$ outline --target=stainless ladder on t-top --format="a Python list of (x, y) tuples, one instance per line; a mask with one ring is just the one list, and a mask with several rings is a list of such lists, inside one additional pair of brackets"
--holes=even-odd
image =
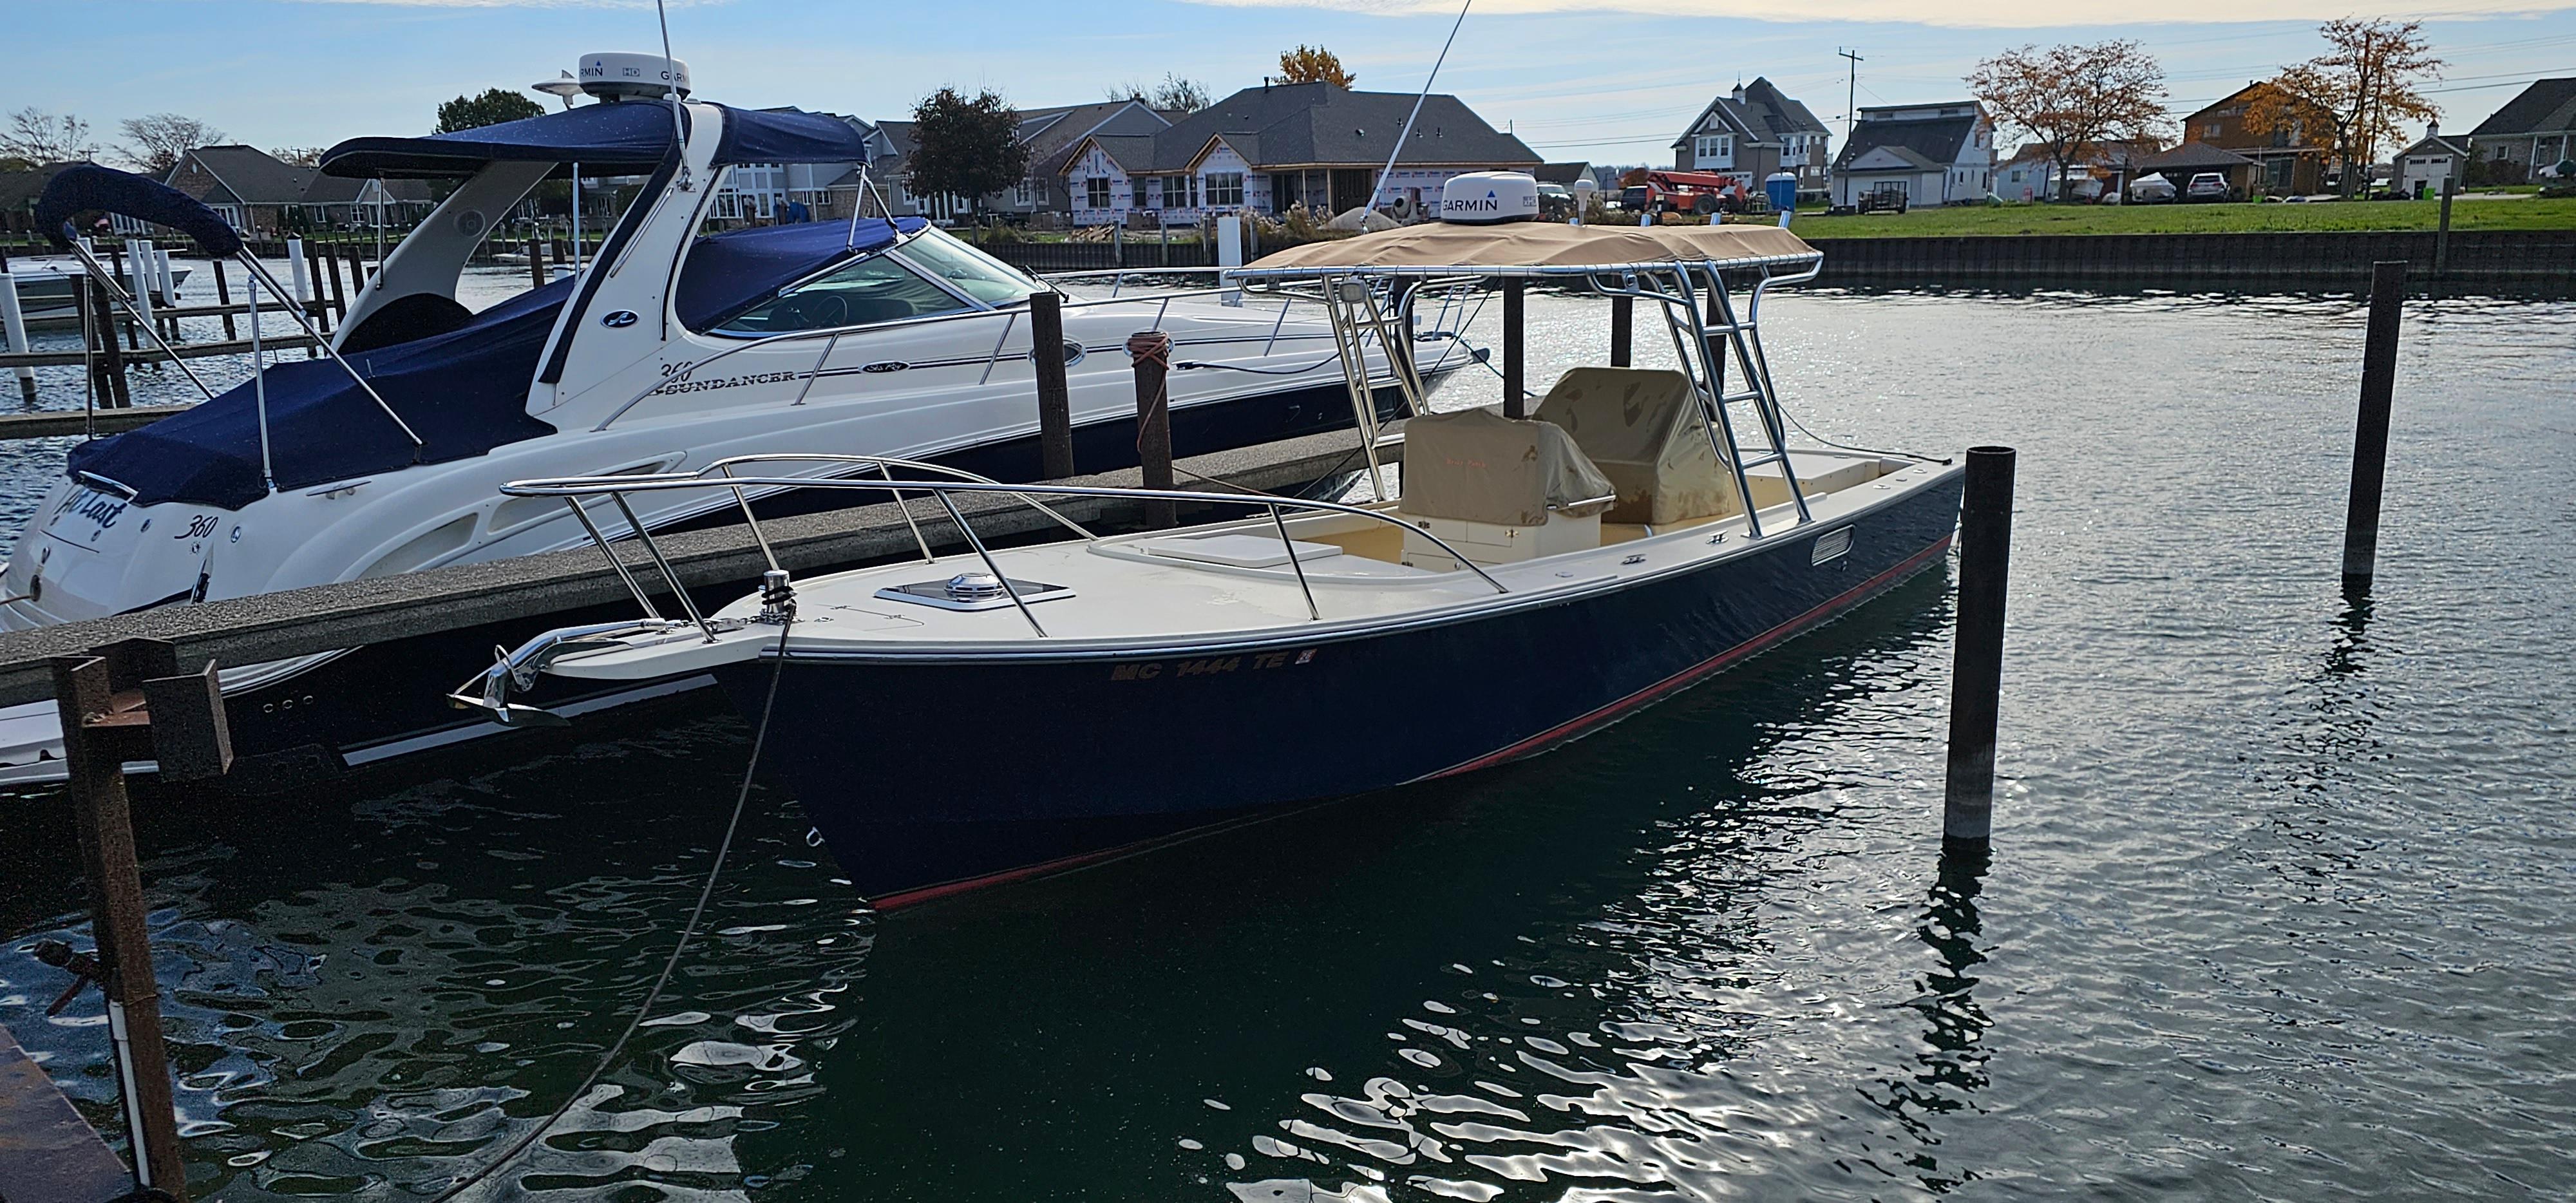
[[(1812, 279), (1820, 267), (1820, 260), (1794, 275), (1774, 276), (1767, 265), (1749, 269), (1758, 273), (1739, 316), (1735, 297), (1717, 262), (1677, 263), (1665, 268), (1621, 274), (1614, 283), (1593, 277), (1593, 290), (1609, 295), (1628, 295), (1659, 302), (1680, 363), (1701, 396), (1703, 418), (1714, 449), (1735, 480), (1751, 538), (1763, 538), (1762, 522), (1750, 489), (1748, 470), (1778, 464), (1800, 526), (1813, 521), (1785, 441), (1785, 419), (1759, 337), (1759, 309), (1763, 293), (1771, 284)], [(1765, 444), (1748, 450), (1739, 436), (1729, 407), (1750, 401)], [(1747, 387), (1734, 393), (1724, 393), (1724, 357), (1712, 339), (1723, 335), (1742, 368)], [(1705, 312), (1692, 276), (1703, 277), (1707, 293)]]

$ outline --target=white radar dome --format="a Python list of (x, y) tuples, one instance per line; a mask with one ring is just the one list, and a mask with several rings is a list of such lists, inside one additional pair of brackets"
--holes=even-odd
[(654, 54), (622, 53), (594, 53), (582, 55), (579, 61), (578, 79), (583, 92), (605, 101), (639, 98), (660, 99), (675, 89), (684, 99), (690, 92), (688, 69), (684, 62)]
[(1517, 221), (1536, 221), (1540, 214), (1536, 179), (1523, 172), (1467, 172), (1448, 179), (1442, 190), (1440, 216), (1445, 223), (1488, 224)]

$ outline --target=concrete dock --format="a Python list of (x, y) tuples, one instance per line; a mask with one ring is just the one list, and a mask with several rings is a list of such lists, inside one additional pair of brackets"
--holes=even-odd
[(120, 1158), (110, 1149), (4, 1026), (0, 1028), (0, 1203), (104, 1203), (133, 1191), (134, 1179)]

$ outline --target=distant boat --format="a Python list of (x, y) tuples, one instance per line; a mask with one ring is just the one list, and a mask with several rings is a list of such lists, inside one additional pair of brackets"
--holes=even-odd
[[(11, 256), (8, 266), (10, 281), (17, 289), (24, 317), (31, 323), (66, 324), (74, 320), (74, 282), (85, 274), (80, 262), (71, 256)], [(176, 283), (183, 285), (192, 273), (191, 268), (173, 262), (171, 271)], [(175, 303), (155, 289), (151, 298), (154, 304), (167, 305)]]

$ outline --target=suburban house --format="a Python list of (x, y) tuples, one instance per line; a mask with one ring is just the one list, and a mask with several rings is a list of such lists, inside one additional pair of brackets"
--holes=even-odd
[(288, 163), (252, 146), (234, 144), (194, 148), (184, 153), (164, 177), (165, 183), (207, 205), (238, 231), (267, 233), (372, 224), (377, 220), (379, 199), (386, 224), (408, 226), (434, 207), (427, 185), (419, 180), (359, 180), (324, 176), (314, 168)]
[[(1182, 113), (1157, 110), (1137, 99), (1020, 110), (1019, 139), (1031, 151), (1027, 175), (1016, 187), (983, 197), (983, 213), (1027, 217), (1045, 213), (1065, 214), (1075, 207), (1063, 184), (1064, 163), (1084, 137), (1149, 135), (1169, 127)], [(947, 218), (965, 215), (971, 208), (967, 198), (956, 196), (914, 196), (905, 179), (914, 145), (914, 123), (908, 120), (871, 123), (849, 119), (868, 136), (870, 181), (891, 214)], [(847, 216), (859, 190), (857, 164), (843, 166), (825, 185), (831, 195), (820, 204), (809, 203), (817, 216)], [(870, 215), (880, 212), (877, 198), (867, 202)]]
[(2492, 163), (2518, 163), (2525, 178), (2576, 157), (2576, 77), (2538, 79), (2471, 131), (2467, 140), (2471, 154)]
[(2066, 197), (2085, 202), (2097, 201), (2107, 193), (2117, 196), (2141, 170), (2137, 163), (2160, 149), (2154, 139), (2111, 140), (2084, 149), (2073, 156), (2065, 174), (2072, 176), (2072, 189), (2061, 189), (2060, 169), (2045, 144), (2024, 143), (2011, 158), (1998, 163), (1994, 168), (1992, 194), (2007, 202), (2046, 201)]
[(2394, 161), (2396, 188), (2406, 195), (2439, 195), (2447, 182), (2454, 185), (2463, 181), (2470, 156), (2467, 148), (2459, 141), (2439, 135), (2438, 123), (2429, 123), (2425, 137), (2398, 153)]
[(1979, 202), (1993, 191), (1994, 153), (1992, 125), (1979, 102), (1964, 100), (1929, 104), (1863, 107), (1847, 142), (1833, 162), (1832, 205), (1852, 206), (1860, 195), (1893, 191), (1904, 193), (1910, 206)]
[(74, 160), (48, 163), (35, 169), (0, 173), (0, 234), (21, 235), (41, 233), (35, 220), (35, 208), (45, 188), (61, 170), (76, 165)]
[[(2325, 148), (2310, 141), (2307, 131), (2295, 127), (2256, 132), (2245, 123), (2253, 93), (2264, 84), (2258, 80), (2187, 116), (2182, 123), (2182, 139), (2229, 151), (2256, 163), (2255, 184), (2245, 194), (2290, 195), (2312, 194), (2323, 190), (2327, 156)], [(2177, 179), (2177, 187), (2188, 181)]]
[[(1417, 98), (1413, 94), (1351, 91), (1324, 82), (1247, 88), (1152, 133), (1089, 133), (1072, 146), (1059, 169), (1076, 224), (1127, 222), (1131, 214), (1150, 213), (1162, 224), (1193, 224), (1203, 214), (1244, 209), (1276, 214), (1302, 203), (1315, 210), (1338, 213), (1367, 204)], [(1540, 156), (1511, 134), (1496, 131), (1452, 95), (1426, 96), (1378, 204), (1406, 212), (1422, 212), (1451, 176), (1468, 171), (1502, 169), (1532, 171), (1541, 165)]]
[(1828, 130), (1803, 104), (1786, 96), (1766, 78), (1757, 77), (1750, 85), (1739, 83), (1731, 92), (1712, 99), (1672, 144), (1676, 170), (1750, 172), (1756, 187), (1774, 173), (1786, 169), (1799, 177), (1802, 187), (1823, 188), (1828, 174)]
[(2231, 198), (2240, 199), (2254, 195), (2267, 180), (2264, 165), (2245, 155), (2199, 141), (2185, 141), (2176, 147), (2147, 156), (2136, 163), (2139, 174), (2159, 174), (2179, 190), (2187, 188), (2194, 176), (2215, 172), (2225, 178)]

